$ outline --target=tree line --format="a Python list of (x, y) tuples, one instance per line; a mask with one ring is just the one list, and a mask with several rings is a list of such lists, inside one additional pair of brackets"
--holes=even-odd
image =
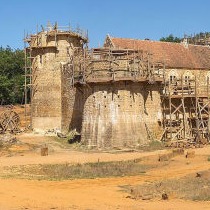
[[(210, 38), (210, 32), (199, 32), (201, 33), (197, 33), (190, 36), (186, 36), (187, 39), (188, 37), (189, 43), (193, 43), (192, 44), (197, 41), (197, 40), (202, 39)], [(160, 38), (160, 40), (158, 41), (169, 42), (180, 43), (183, 39), (184, 38), (177, 37), (172, 34), (169, 35), (165, 37)]]
[(23, 102), (24, 84), (24, 51), (18, 49), (14, 50), (8, 46), (6, 48), (0, 47), (0, 101), (0, 105), (13, 104), (20, 104)]

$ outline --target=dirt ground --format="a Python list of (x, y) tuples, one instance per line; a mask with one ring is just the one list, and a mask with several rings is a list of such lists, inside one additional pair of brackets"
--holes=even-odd
[[(195, 149), (196, 157), (187, 160), (184, 155), (178, 156), (169, 161), (161, 162), (158, 161), (158, 154), (167, 153), (167, 150), (148, 152), (125, 152), (119, 153), (97, 152), (77, 151), (56, 141), (51, 137), (28, 133), (22, 133), (16, 137), (21, 141), (21, 144), (15, 145), (8, 149), (6, 153), (2, 153), (0, 159), (0, 171), (3, 175), (5, 166), (14, 166), (40, 164), (69, 163), (81, 163), (103, 161), (107, 161), (130, 160), (138, 158), (143, 158), (143, 162), (147, 164), (152, 163), (158, 166), (150, 170), (143, 175), (107, 178), (85, 179), (68, 180), (60, 181), (27, 179), (7, 176), (1, 176), (0, 181), (0, 210), (15, 209), (79, 209), (89, 210), (98, 209), (111, 209), (166, 210), (175, 210), (179, 209), (186, 210), (191, 210), (210, 209), (210, 202), (206, 201), (191, 201), (181, 200), (175, 197), (169, 195), (169, 200), (165, 201), (160, 199), (146, 200), (136, 200), (129, 197), (130, 193), (124, 190), (122, 186), (133, 186), (145, 183), (151, 183), (155, 181), (182, 177), (191, 174), (210, 169), (210, 162), (206, 159), (210, 153), (210, 147), (208, 146), (203, 148)], [(50, 149), (48, 156), (40, 156), (40, 148), (46, 143)]]
[[(126, 186), (135, 186), (147, 183), (153, 183), (157, 181), (183, 177), (192, 174), (210, 169), (210, 162), (208, 158), (210, 155), (210, 145), (203, 148), (195, 149), (195, 157), (186, 159), (184, 155), (177, 156), (168, 161), (158, 162), (158, 155), (168, 153), (168, 150), (148, 152), (138, 151), (140, 152), (118, 152), (114, 151), (110, 152), (84, 151), (76, 150), (51, 137), (27, 132), (29, 133), (21, 133), (15, 137), (21, 142), (14, 145), (3, 151), (0, 150), (0, 210), (13, 210), (36, 209), (47, 210), (51, 209), (66, 210), (66, 209), (97, 210), (115, 209), (136, 210), (210, 210), (210, 201), (200, 201), (182, 200), (173, 195), (169, 195), (169, 199), (165, 201), (161, 199), (141, 200), (131, 199), (130, 192), (125, 190)], [(15, 174), (5, 174), (5, 167), (24, 166), (42, 164), (82, 163), (110, 161), (120, 161), (137, 159), (141, 157), (144, 164), (152, 164), (156, 166), (144, 174), (140, 174), (135, 176), (128, 176), (105, 178), (85, 179), (65, 180), (61, 181), (43, 180), (24, 178), (19, 177)], [(23, 127), (29, 124), (29, 117), (24, 118), (24, 107), (15, 107), (15, 109), (21, 116), (21, 124)], [(40, 156), (40, 149), (43, 145), (47, 145), (49, 149), (49, 156)]]

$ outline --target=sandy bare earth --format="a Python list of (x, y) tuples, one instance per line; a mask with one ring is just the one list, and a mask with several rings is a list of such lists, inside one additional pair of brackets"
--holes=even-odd
[[(108, 153), (72, 151), (71, 149), (61, 147), (56, 143), (50, 143), (50, 138), (42, 136), (34, 136), (31, 134), (23, 134), (17, 137), (24, 143), (32, 143), (37, 145), (41, 145), (46, 142), (51, 146), (52, 150), (48, 156), (44, 157), (40, 156), (39, 149), (30, 150), (26, 147), (24, 152), (0, 156), (0, 172), (3, 173), (4, 167), (7, 166), (37, 164), (60, 163), (80, 163), (101, 161), (126, 160), (144, 157), (145, 163), (155, 163), (160, 166), (149, 171), (143, 175), (126, 177), (91, 179), (82, 179), (62, 181), (34, 180), (11, 178), (0, 178), (0, 210), (21, 209), (65, 209), (104, 210), (108, 209), (149, 210), (193, 210), (210, 209), (210, 202), (200, 202), (180, 200), (172, 196), (166, 202), (160, 199), (154, 200), (137, 200), (129, 198), (129, 193), (123, 190), (122, 186), (131, 185), (133, 186), (147, 182), (153, 182), (159, 180), (170, 178), (177, 178), (200, 171), (210, 169), (210, 162), (206, 161), (207, 155), (210, 155), (210, 147), (206, 147), (195, 150), (197, 156), (191, 159), (187, 159), (183, 156), (176, 157), (168, 163), (161, 163), (157, 161), (158, 154), (163, 153), (167, 153), (167, 151), (144, 152)], [(18, 146), (14, 146), (13, 151), (22, 149)]]

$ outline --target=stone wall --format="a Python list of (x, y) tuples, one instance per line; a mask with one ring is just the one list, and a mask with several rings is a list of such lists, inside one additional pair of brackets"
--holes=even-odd
[[(32, 127), (35, 129), (39, 129), (44, 130), (49, 129), (56, 128), (60, 129), (61, 125), (60, 126), (61, 116), (61, 80), (60, 63), (57, 57), (56, 52), (52, 52), (51, 49), (43, 49), (40, 54), (42, 55), (37, 56), (35, 62), (32, 64), (36, 67), (33, 69), (33, 73), (32, 84), (33, 82), (32, 91), (33, 96), (32, 99)], [(54, 65), (48, 65), (52, 63)]]
[(42, 32), (37, 36), (32, 39), (31, 46), (32, 55), (33, 59), (32, 64), (32, 100), (31, 104), (32, 110), (32, 128), (36, 130), (56, 129), (61, 129), (62, 112), (66, 112), (64, 111), (64, 107), (62, 111), (62, 98), (61, 100), (62, 92), (61, 88), (62, 78), (62, 64), (68, 62), (70, 58), (73, 53), (74, 47), (82, 47), (82, 45), (79, 38), (64, 34), (57, 34), (56, 37), (52, 35), (50, 37), (46, 32)]
[(197, 80), (199, 83), (200, 84), (206, 85), (206, 82), (207, 76), (210, 76), (210, 70), (203, 70), (205, 69), (200, 70), (196, 69), (198, 70), (184, 69), (166, 69), (165, 71), (165, 75), (167, 80), (169, 79), (170, 75), (175, 75), (179, 80), (183, 75), (183, 78), (186, 74), (186, 76), (190, 76), (191, 78), (195, 78), (196, 75)]
[[(65, 98), (65, 103), (69, 104), (69, 108), (62, 120), (64, 123), (68, 123), (71, 129), (75, 128), (79, 131), (81, 131), (82, 138), (82, 142), (87, 145), (99, 148), (118, 147), (124, 147), (135, 146), (148, 143), (148, 139), (152, 140), (157, 137), (161, 129), (158, 123), (159, 112), (161, 114), (160, 97), (160, 85), (148, 85), (143, 83), (123, 82), (117, 82), (110, 84), (108, 83), (91, 85), (78, 88), (75, 90), (72, 89), (69, 93), (69, 99)], [(75, 91), (75, 94), (71, 95), (71, 91)]]
[[(207, 89), (207, 79), (209, 76), (209, 83), (210, 81), (210, 70), (203, 70), (205, 69), (199, 70), (181, 69), (166, 69), (165, 74), (166, 81), (170, 79), (170, 75), (173, 76), (174, 76), (178, 79), (184, 78), (182, 79), (185, 80), (185, 77), (189, 77), (187, 78), (192, 79), (196, 80), (197, 92), (199, 94), (206, 93)], [(184, 80), (183, 82), (185, 82)]]
[(83, 113), (84, 100), (83, 99), (84, 97), (83, 92), (81, 89), (71, 86), (71, 78), (68, 72), (63, 70), (62, 75), (62, 84), (61, 88), (62, 112), (62, 118), (61, 122), (62, 132), (66, 133), (72, 130), (76, 129), (78, 131), (76, 132), (81, 132), (82, 121)]

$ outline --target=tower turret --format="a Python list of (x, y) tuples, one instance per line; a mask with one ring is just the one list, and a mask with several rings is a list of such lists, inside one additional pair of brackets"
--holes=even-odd
[[(73, 30), (69, 27), (59, 27), (56, 23), (54, 26), (48, 25), (46, 28), (42, 27), (42, 31), (38, 32), (27, 37), (26, 36), (25, 42), (27, 42), (28, 46), (26, 49), (26, 60), (30, 60), (30, 64), (28, 68), (26, 64), (26, 68), (26, 77), (29, 75), (30, 79), (26, 79), (26, 82), (30, 80), (30, 84), (31, 96), (31, 120), (32, 128), (35, 129), (45, 130), (54, 128), (61, 129), (62, 111), (61, 85), (62, 73), (62, 64), (68, 62), (75, 49), (82, 49), (84, 44), (87, 43), (87, 35), (80, 30)], [(27, 71), (30, 71), (30, 75)]]

